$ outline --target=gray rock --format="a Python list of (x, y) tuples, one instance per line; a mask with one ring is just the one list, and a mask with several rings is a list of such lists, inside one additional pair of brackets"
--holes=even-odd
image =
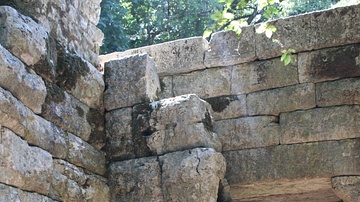
[(230, 119), (226, 120), (216, 121), (214, 125), (214, 130), (218, 135), (223, 147), (223, 151), (228, 151), (241, 149), (263, 147), (279, 144), (280, 134), (280, 129), (278, 123), (278, 118), (273, 116), (259, 116), (255, 117), (250, 117), (234, 119)]
[(51, 154), (37, 147), (32, 147), (28, 145), (26, 141), (23, 140), (8, 129), (2, 126), (1, 128), (0, 155), (2, 157), (0, 160), (0, 168), (2, 172), (0, 176), (0, 183), (6, 184), (18, 187), (23, 190), (32, 191), (42, 194), (47, 195), (49, 191), (53, 166), (53, 160)]
[(330, 82), (316, 83), (316, 101), (317, 105), (321, 107), (326, 106), (345, 105), (360, 104), (360, 80), (357, 78), (352, 78), (348, 79), (344, 79)]
[(231, 92), (231, 94), (240, 94), (249, 93), (257, 91), (262, 90), (293, 85), (298, 83), (298, 78), (297, 67), (294, 65), (290, 65), (285, 67), (278, 57), (277, 58), (265, 61), (259, 61), (237, 65), (232, 67)]
[(161, 172), (159, 162), (157, 161), (157, 157), (145, 157), (147, 158), (142, 158), (112, 163), (110, 164), (109, 171), (109, 185), (111, 192), (111, 201), (117, 202), (128, 201), (139, 201), (160, 202), (164, 201), (162, 192), (161, 183)]
[(161, 176), (164, 201), (182, 201), (186, 202), (195, 201), (201, 201), (216, 202), (218, 197), (218, 192), (220, 181), (224, 178), (226, 167), (225, 159), (221, 154), (210, 148), (199, 148), (185, 151), (170, 153), (160, 157), (160, 162), (162, 170)]
[(0, 6), (0, 13), (2, 14), (0, 17), (0, 25), (2, 28), (0, 31), (0, 43), (14, 55), (24, 62), (26, 65), (30, 66), (35, 64), (39, 62), (47, 54), (46, 40), (48, 36), (44, 28), (29, 17), (23, 15), (17, 12), (14, 8), (6, 6)]
[(151, 129), (153, 133), (147, 137), (147, 145), (150, 149), (152, 151), (159, 155), (166, 153), (199, 147), (209, 147), (214, 148), (218, 151), (221, 151), (221, 144), (216, 134), (212, 130), (211, 106), (200, 98), (193, 94), (190, 94), (162, 100), (150, 104), (154, 110), (151, 112), (150, 123)]
[(360, 75), (360, 63), (359, 59), (360, 55), (360, 44), (351, 45), (338, 47), (303, 53), (299, 53), (298, 57), (299, 79), (300, 83), (312, 82), (314, 83), (331, 80), (335, 80), (341, 78), (354, 77)]
[(115, 109), (132, 106), (147, 101), (153, 101), (157, 99), (157, 95), (160, 90), (160, 84), (155, 63), (146, 53), (141, 55), (135, 55), (116, 60), (110, 61), (105, 65), (105, 81), (107, 88), (104, 94), (105, 109), (109, 111)]
[(215, 97), (225, 95), (230, 95), (231, 79), (231, 68), (213, 68), (211, 69), (207, 69), (202, 71), (198, 71), (186, 74), (178, 75), (173, 76), (173, 91), (175, 96), (178, 96), (186, 94), (192, 94), (192, 93), (196, 94), (203, 99), (211, 97)]
[[(6, 90), (10, 91), (13, 95), (23, 102), (26, 106), (33, 110), (35, 113), (40, 114), (42, 105), (45, 101), (46, 93), (46, 89), (45, 84), (41, 77), (33, 73), (27, 71), (24, 64), (10, 53), (6, 49), (0, 45), (0, 69), (1, 73), (0, 78), (0, 86)], [(28, 92), (32, 92), (32, 96), (28, 96)]]
[(242, 27), (242, 32), (239, 38), (234, 31), (227, 31), (217, 32), (212, 35), (209, 43), (210, 49), (205, 53), (205, 57), (204, 62), (206, 67), (212, 67), (227, 66), (247, 62), (252, 61), (256, 59), (255, 50), (255, 34), (253, 26), (249, 26), (245, 27)]
[(211, 105), (213, 111), (212, 115), (213, 115), (214, 120), (219, 120), (226, 119), (235, 118), (248, 115), (247, 114), (246, 105), (246, 95), (232, 95), (228, 96), (209, 98), (205, 100)]
[(319, 142), (311, 143), (273, 146), (272, 147), (223, 152), (227, 165), (226, 178), (229, 182), (231, 187), (234, 184), (245, 184), (261, 182), (278, 181), (286, 181), (296, 179), (329, 178), (338, 175), (345, 175), (350, 173), (359, 175), (360, 164), (358, 160), (360, 153), (358, 149), (360, 145), (359, 139), (347, 139), (349, 140)]
[(203, 62), (204, 57), (204, 53), (208, 50), (208, 42), (204, 38), (200, 37), (194, 37), (192, 38), (182, 39), (146, 47), (128, 50), (124, 52), (117, 52), (106, 55), (100, 56), (100, 63), (103, 64), (111, 60), (116, 60), (123, 57), (135, 54), (139, 54), (146, 53), (154, 59), (157, 69), (159, 76), (167, 76), (181, 73), (185, 73), (197, 70), (206, 68)]
[(311, 83), (307, 83), (303, 84), (274, 89), (258, 92), (248, 94), (247, 99), (247, 109), (250, 116), (257, 115), (273, 115), (278, 116), (280, 113), (285, 112), (293, 111), (301, 109), (308, 109), (316, 107), (315, 98), (315, 85)]
[(345, 202), (349, 202), (358, 201), (360, 198), (359, 190), (360, 186), (360, 177), (358, 176), (336, 176), (331, 179), (333, 187), (333, 191)]
[(360, 126), (357, 120), (360, 114), (360, 110), (359, 106), (339, 106), (341, 107), (319, 108), (303, 111), (299, 111), (281, 114), (280, 119), (280, 126), (282, 131), (281, 144), (286, 144), (310, 142), (316, 141), (337, 140), (360, 137)]
[(159, 78), (160, 82), (161, 92), (159, 92), (159, 96), (158, 94), (159, 99), (164, 99), (172, 97), (174, 97), (173, 88), (173, 76), (164, 76)]
[(24, 191), (20, 189), (9, 186), (2, 184), (0, 184), (0, 201), (8, 202), (13, 201), (29, 201), (29, 202), (33, 201), (40, 202), (54, 202), (52, 199), (42, 195), (36, 193)]
[(70, 133), (69, 132), (69, 137), (68, 146), (69, 150), (68, 155), (66, 159), (71, 163), (75, 165), (79, 166), (97, 174), (102, 175), (104, 175), (106, 169), (105, 168), (105, 154), (101, 151), (98, 150), (80, 138)]

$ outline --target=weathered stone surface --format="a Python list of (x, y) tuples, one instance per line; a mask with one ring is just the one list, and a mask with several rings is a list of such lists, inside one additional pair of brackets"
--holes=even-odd
[(333, 187), (333, 191), (345, 202), (349, 202), (358, 201), (360, 198), (359, 187), (360, 189), (360, 177), (358, 176), (337, 176), (331, 179)]
[(213, 111), (212, 115), (213, 115), (214, 120), (228, 119), (232, 118), (236, 118), (241, 116), (245, 116), (247, 115), (246, 104), (246, 95), (231, 95), (233, 96), (228, 96), (209, 98), (205, 100), (210, 104)]
[(141, 55), (134, 55), (117, 60), (109, 61), (105, 66), (105, 81), (107, 88), (104, 94), (104, 100), (105, 108), (109, 111), (115, 109), (132, 106), (147, 101), (153, 101), (157, 99), (157, 95), (160, 90), (160, 84), (155, 63), (146, 53)]
[(49, 195), (53, 198), (60, 201), (109, 201), (110, 197), (109, 189), (106, 184), (106, 180), (98, 176), (86, 174), (82, 169), (75, 166), (65, 161), (61, 160), (54, 160), (54, 170), (51, 188)]
[(161, 176), (164, 201), (203, 201), (216, 202), (218, 197), (218, 191), (220, 180), (224, 178), (226, 167), (225, 159), (221, 154), (210, 148), (199, 148), (185, 151), (170, 153), (160, 157), (160, 162), (162, 170)]
[(159, 78), (160, 82), (161, 92), (159, 92), (158, 97), (159, 99), (163, 99), (167, 98), (174, 97), (173, 88), (173, 76), (164, 76)]
[(226, 120), (216, 121), (214, 125), (214, 130), (218, 135), (223, 147), (223, 151), (228, 151), (249, 148), (253, 148), (262, 147), (279, 144), (280, 134), (280, 129), (278, 123), (278, 118), (271, 116), (258, 116), (256, 117), (250, 117), (234, 119), (230, 119)]
[(359, 106), (339, 106), (341, 107), (319, 108), (309, 110), (286, 113), (281, 114), (280, 119), (280, 126), (282, 131), (281, 144), (287, 144), (308, 142), (330, 140), (337, 140), (360, 137), (360, 125), (358, 121), (360, 117), (360, 110)]
[(0, 155), (0, 169), (2, 173), (0, 176), (0, 182), (6, 184), (21, 188), (21, 189), (29, 191), (34, 191), (41, 194), (47, 195), (49, 191), (51, 179), (53, 164), (52, 156), (48, 152), (36, 147), (31, 147), (23, 140), (5, 127), (1, 127)]
[(0, 201), (8, 202), (13, 201), (30, 202), (34, 201), (39, 202), (54, 202), (52, 199), (42, 195), (36, 193), (28, 192), (9, 186), (5, 185), (0, 183)]
[(42, 116), (46, 119), (54, 123), (59, 126), (63, 129), (68, 131), (80, 137), (85, 141), (89, 140), (90, 135), (92, 129), (90, 124), (87, 120), (87, 115), (90, 111), (89, 107), (82, 103), (78, 100), (62, 90), (55, 85), (48, 84), (47, 89), (47, 95), (42, 111)]
[(78, 99), (89, 107), (98, 109), (103, 107), (103, 94), (105, 86), (104, 82), (103, 77), (97, 69), (93, 65), (79, 57), (78, 55), (69, 53), (64, 50), (58, 52), (56, 75), (56, 84)]
[(115, 158), (116, 159), (129, 159), (135, 157), (134, 146), (133, 142), (132, 129), (131, 124), (132, 126), (132, 108), (125, 108), (111, 111), (106, 114), (106, 135), (108, 140), (106, 148), (107, 156), (111, 159)]
[(225, 31), (214, 33), (211, 38), (209, 43), (210, 49), (205, 53), (205, 57), (204, 62), (206, 67), (213, 67), (226, 66), (252, 61), (256, 59), (255, 50), (255, 37), (254, 26), (249, 26), (245, 27), (242, 27), (242, 32), (239, 38), (234, 31)]
[(159, 155), (170, 152), (196, 148), (197, 147), (209, 147), (214, 148), (218, 151), (221, 151), (221, 144), (216, 134), (212, 130), (211, 106), (192, 93), (187, 95), (180, 96), (173, 98), (165, 99), (151, 104), (153, 108), (150, 119), (150, 124), (153, 133), (147, 137), (147, 146), (154, 152)]
[[(279, 40), (279, 43), (274, 42), (266, 37), (264, 34), (259, 34), (255, 35), (256, 47), (256, 54), (259, 59), (263, 59), (275, 57), (281, 55), (281, 50), (292, 48), (299, 52), (347, 44), (356, 43), (360, 42), (360, 22), (357, 20), (360, 16), (360, 5), (348, 7), (343, 7), (326, 11), (310, 13), (304, 15), (277, 20), (269, 23), (275, 26), (277, 30), (272, 37), (274, 39)], [(334, 19), (342, 19), (341, 21)]]
[(19, 134), (24, 134), (26, 124), (27, 110), (25, 106), (19, 101), (9, 92), (1, 88), (0, 89), (0, 125), (2, 125), (10, 129), (16, 133)]
[(334, 80), (341, 78), (360, 76), (360, 44), (351, 45), (338, 47), (303, 53), (299, 53), (298, 57), (299, 79), (300, 83), (312, 82), (315, 83), (323, 81)]
[(46, 55), (47, 51), (46, 44), (46, 40), (48, 36), (44, 28), (29, 17), (24, 16), (16, 11), (14, 8), (7, 6), (0, 6), (0, 25), (3, 29), (0, 29), (0, 43), (13, 54), (21, 60), (27, 65), (33, 65), (39, 62)]
[(160, 202), (165, 201), (163, 198), (161, 184), (161, 174), (159, 162), (158, 162), (156, 157), (145, 157), (147, 158), (134, 159), (110, 164), (109, 173), (109, 185), (111, 192), (111, 201), (117, 202), (128, 201), (139, 201)]
[(231, 68), (213, 68), (211, 69), (207, 69), (203, 71), (198, 71), (187, 74), (177, 75), (173, 76), (173, 91), (175, 96), (179, 96), (181, 95), (193, 93), (204, 99), (211, 97), (215, 97), (225, 95), (230, 95), (231, 79)]
[(93, 172), (100, 175), (104, 175), (105, 171), (105, 154), (101, 151), (98, 150), (89, 144), (78, 137), (70, 133), (69, 132), (69, 137), (68, 146), (69, 150), (67, 158), (69, 162)]
[(233, 67), (232, 71), (231, 88), (231, 94), (241, 94), (248, 93), (261, 90), (268, 89), (296, 84), (298, 83), (298, 78), (297, 67), (294, 65), (285, 66), (280, 60), (279, 57), (271, 60), (265, 61), (259, 61), (237, 65)]
[(349, 79), (344, 79), (336, 81), (329, 82), (325, 82), (316, 84), (316, 91), (317, 95), (316, 100), (317, 105), (321, 107), (324, 106), (331, 106), (349, 104), (349, 105), (354, 104), (360, 104), (360, 79), (358, 78), (351, 78)]
[(106, 55), (100, 56), (100, 63), (103, 64), (108, 61), (135, 54), (146, 53), (154, 59), (159, 75), (160, 76), (171, 75), (180, 73), (184, 73), (206, 68), (203, 62), (204, 54), (208, 49), (208, 42), (204, 38), (200, 37), (194, 37), (192, 38), (182, 39), (155, 45), (134, 49), (128, 50), (124, 52), (117, 52)]
[(351, 140), (330, 141), (311, 143), (287, 145), (283, 145), (263, 148), (223, 152), (227, 165), (226, 179), (229, 181), (230, 185), (238, 183), (245, 184), (254, 183), (258, 181), (267, 181), (278, 180), (322, 178), (349, 174), (360, 175), (360, 163), (359, 159), (360, 153), (359, 149), (360, 143), (360, 139), (349, 139)]
[(301, 109), (308, 109), (316, 107), (315, 98), (315, 85), (311, 83), (306, 83), (308, 84), (303, 84), (291, 86), (258, 92), (252, 93), (247, 96), (247, 108), (249, 116), (256, 115), (273, 115), (278, 116), (280, 113), (285, 112), (293, 111)]
[[(0, 86), (5, 89), (11, 92), (16, 97), (20, 100), (28, 107), (36, 113), (41, 113), (41, 106), (45, 101), (46, 93), (46, 89), (44, 81), (38, 75), (29, 72), (25, 69), (25, 65), (19, 60), (10, 53), (3, 47), (0, 44), (0, 69), (1, 73), (0, 78)], [(31, 91), (32, 96), (27, 95)]]

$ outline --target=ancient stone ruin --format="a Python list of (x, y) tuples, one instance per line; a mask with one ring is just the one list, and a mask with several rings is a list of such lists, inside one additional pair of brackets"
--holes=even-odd
[[(115, 202), (136, 201), (226, 202), (230, 201), (319, 202), (360, 202), (360, 5), (339, 8), (273, 21), (278, 30), (273, 37), (282, 43), (276, 43), (254, 32), (257, 25), (245, 27), (240, 38), (232, 31), (215, 33), (209, 42), (200, 37), (191, 38), (100, 56), (98, 54), (103, 35), (96, 25), (99, 19), (101, 0), (80, 1), (74, 0), (0, 0), (0, 201), (26, 201), (33, 202), (72, 201)], [(282, 49), (296, 48), (297, 62), (285, 67), (279, 59)]]

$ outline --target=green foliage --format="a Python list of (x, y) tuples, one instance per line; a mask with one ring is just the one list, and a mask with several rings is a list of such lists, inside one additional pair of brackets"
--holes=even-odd
[(295, 50), (290, 48), (291, 49), (286, 50), (282, 50), (281, 62), (283, 62), (285, 66), (286, 66), (291, 63), (295, 63), (296, 62), (296, 58), (291, 55), (297, 52)]

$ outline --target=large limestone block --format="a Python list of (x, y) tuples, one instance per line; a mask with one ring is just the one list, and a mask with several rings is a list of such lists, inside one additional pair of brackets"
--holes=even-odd
[[(41, 113), (41, 109), (42, 105), (45, 101), (46, 93), (46, 89), (45, 84), (41, 77), (33, 73), (27, 71), (24, 64), (10, 53), (2, 46), (0, 44), (0, 72), (1, 70), (0, 79), (0, 86), (5, 89), (9, 91), (16, 97), (20, 100), (28, 107), (36, 113)], [(31, 92), (31, 96), (27, 93)]]
[(218, 192), (220, 180), (224, 178), (226, 167), (225, 159), (221, 154), (210, 148), (199, 148), (195, 149), (171, 153), (159, 157), (162, 170), (161, 176), (162, 182), (162, 188), (164, 199), (164, 201), (182, 201), (186, 202), (197, 201), (216, 202), (218, 197)]
[(280, 126), (282, 131), (281, 144), (287, 144), (307, 142), (330, 140), (337, 140), (360, 137), (360, 125), (358, 121), (360, 117), (360, 110), (359, 106), (342, 106), (338, 107), (319, 108), (308, 110), (280, 114)]
[(161, 185), (161, 172), (159, 163), (156, 157), (147, 157), (145, 158), (135, 159), (124, 161), (112, 163), (110, 164), (109, 173), (109, 184), (111, 195), (111, 201), (117, 202), (128, 201), (137, 201), (160, 202), (165, 201), (163, 197)]
[(164, 99), (172, 97), (174, 97), (173, 88), (173, 76), (164, 76), (159, 78), (161, 90), (161, 92), (159, 92), (159, 96), (158, 94), (159, 99)]
[(82, 103), (77, 99), (65, 92), (55, 85), (49, 84), (47, 87), (47, 96), (45, 102), (43, 106), (42, 115), (44, 118), (54, 123), (61, 128), (70, 132), (82, 138), (83, 140), (88, 141), (91, 134), (92, 128), (87, 118), (90, 111), (89, 107)]
[(209, 43), (210, 49), (205, 53), (205, 57), (204, 62), (206, 67), (212, 67), (227, 66), (247, 62), (252, 61), (256, 59), (255, 46), (255, 32), (253, 26), (249, 26), (245, 27), (242, 27), (242, 31), (240, 37), (233, 31), (225, 31), (214, 33), (211, 38)]
[(336, 176), (331, 179), (333, 187), (333, 191), (345, 202), (350, 202), (359, 201), (360, 199), (360, 195), (359, 191), (360, 187), (360, 177), (358, 176)]
[(29, 17), (23, 15), (17, 12), (14, 8), (7, 6), (0, 6), (0, 25), (3, 29), (0, 29), (0, 44), (10, 51), (14, 55), (24, 62), (25, 64), (30, 66), (38, 63), (41, 59), (45, 57), (47, 52), (47, 47), (46, 40), (48, 36), (44, 28)]
[(248, 115), (247, 114), (246, 105), (246, 95), (229, 95), (231, 96), (226, 96), (210, 98), (209, 98), (205, 100), (210, 104), (213, 111), (212, 115), (213, 115), (214, 120), (218, 120), (225, 119), (235, 118)]
[(160, 84), (157, 72), (157, 68), (153, 59), (146, 54), (142, 54), (140, 55), (135, 55), (116, 60), (110, 61), (105, 64), (105, 81), (107, 88), (104, 94), (104, 99), (105, 109), (109, 111), (115, 109), (131, 106), (148, 101), (153, 101), (157, 99), (157, 95), (160, 90)]
[(173, 76), (173, 91), (175, 96), (179, 96), (181, 95), (193, 93), (204, 99), (211, 97), (215, 97), (225, 95), (230, 95), (231, 79), (231, 68), (214, 68), (212, 69), (207, 69), (203, 71), (198, 71), (186, 74), (179, 75)]
[[(360, 8), (359, 4), (354, 6), (346, 7), (342, 7), (326, 11), (315, 12), (299, 16), (276, 20), (268, 23), (274, 25), (278, 30), (273, 34), (272, 39), (268, 39), (264, 34), (259, 34), (255, 35), (256, 47), (256, 54), (259, 59), (265, 59), (275, 57), (281, 55), (281, 50), (292, 48), (298, 52), (302, 52), (317, 49), (354, 43), (358, 43), (360, 40), (360, 23), (358, 19), (360, 18)], [(274, 43), (274, 39), (279, 41)], [(254, 27), (257, 29), (260, 25)]]
[(351, 78), (349, 79), (345, 79), (329, 82), (317, 83), (316, 86), (316, 93), (317, 91), (316, 98), (317, 106), (323, 107), (324, 106), (329, 106), (342, 105), (346, 104), (349, 105), (356, 104), (360, 104), (360, 79), (358, 78)]
[(51, 185), (51, 189), (49, 195), (53, 198), (60, 201), (101, 201), (108, 202), (110, 198), (109, 188), (106, 184), (106, 180), (101, 177), (91, 174), (86, 174), (83, 169), (77, 167), (65, 161), (61, 160), (54, 160), (54, 168), (53, 177)]
[(20, 189), (9, 186), (2, 184), (0, 184), (0, 201), (7, 202), (17, 201), (26, 202), (54, 202), (52, 199), (42, 195), (36, 193), (24, 191)]
[(159, 76), (172, 75), (182, 73), (190, 72), (195, 70), (204, 69), (206, 68), (203, 62), (204, 57), (204, 53), (208, 50), (208, 42), (204, 38), (200, 37), (195, 37), (191, 38), (183, 39), (173, 41), (140, 48), (128, 50), (124, 52), (117, 52), (106, 55), (100, 56), (100, 63), (104, 64), (108, 61), (118, 59), (127, 56), (135, 54), (147, 53), (150, 57), (154, 58), (154, 60), (158, 70)]
[(265, 61), (259, 61), (248, 63), (241, 64), (233, 66), (232, 72), (231, 87), (231, 94), (242, 94), (262, 90), (293, 85), (298, 83), (297, 65), (294, 64), (286, 66), (281, 62), (279, 58), (269, 60)]
[(132, 108), (125, 108), (121, 109), (117, 109), (107, 113), (105, 117), (106, 121), (106, 134), (108, 141), (106, 146), (107, 156), (112, 159), (114, 158), (119, 159), (127, 159), (134, 158), (135, 156), (133, 139), (132, 130)]
[(216, 121), (214, 125), (214, 130), (218, 135), (223, 147), (223, 151), (228, 151), (241, 149), (263, 147), (279, 144), (280, 138), (280, 130), (278, 122), (278, 118), (273, 116), (259, 116), (255, 117), (250, 117), (234, 119), (230, 119), (226, 120)]
[(68, 155), (66, 159), (70, 162), (76, 165), (86, 169), (90, 171), (100, 175), (104, 175), (106, 169), (105, 168), (105, 154), (101, 151), (100, 151), (78, 137), (70, 133), (69, 132), (69, 137), (68, 146), (69, 150)]
[(56, 78), (56, 84), (60, 87), (64, 89), (70, 94), (77, 98), (88, 106), (92, 108), (102, 108), (103, 104), (103, 94), (105, 86), (102, 74), (90, 63), (84, 60), (77, 55), (69, 53), (64, 50), (59, 51), (57, 59)]
[(315, 85), (311, 83), (306, 83), (308, 84), (303, 84), (291, 86), (269, 90), (258, 92), (252, 93), (247, 96), (247, 109), (250, 116), (257, 115), (273, 115), (278, 116), (280, 113), (285, 112), (293, 111), (301, 109), (308, 109), (316, 107), (315, 98)]
[(298, 57), (299, 79), (300, 83), (312, 82), (314, 83), (331, 80), (335, 80), (341, 78), (354, 77), (360, 75), (360, 44), (351, 45), (325, 49), (309, 52), (299, 53)]
[(2, 125), (10, 129), (16, 133), (22, 135), (20, 134), (24, 134), (26, 123), (27, 114), (27, 110), (25, 106), (10, 93), (2, 88), (0, 88), (0, 125)]
[(211, 106), (194, 94), (189, 94), (172, 98), (161, 100), (157, 102), (151, 103), (153, 110), (151, 113), (150, 122), (151, 129), (153, 133), (147, 137), (147, 145), (150, 149), (152, 151), (159, 155), (170, 152), (199, 147), (209, 147), (214, 148), (218, 151), (221, 151), (221, 144), (216, 134), (212, 130)]
[(229, 181), (230, 185), (235, 184), (247, 184), (259, 182), (270, 182), (276, 180), (306, 179), (331, 177), (337, 175), (360, 175), (360, 163), (359, 159), (360, 153), (359, 149), (360, 143), (360, 139), (348, 139), (350, 140), (332, 141), (287, 145), (282, 145), (262, 148), (223, 152), (225, 158), (227, 163), (226, 179)]
[(31, 191), (46, 195), (49, 193), (51, 178), (53, 167), (53, 160), (51, 154), (37, 147), (32, 147), (28, 145), (26, 141), (17, 136), (11, 131), (5, 127), (1, 127), (0, 156), (0, 169), (2, 174), (0, 176), (0, 182), (6, 184), (17, 187), (24, 190)]

